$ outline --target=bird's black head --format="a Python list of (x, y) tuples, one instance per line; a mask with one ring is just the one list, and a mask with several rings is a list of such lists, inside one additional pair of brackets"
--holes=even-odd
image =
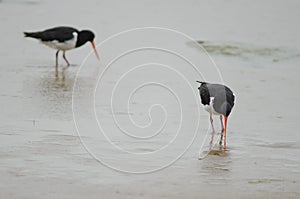
[(79, 47), (83, 45), (87, 42), (93, 42), (94, 38), (95, 38), (95, 34), (92, 31), (88, 30), (83, 30), (79, 32), (77, 40), (76, 47)]
[(206, 82), (202, 81), (197, 81), (199, 80), (195, 81), (201, 84), (206, 84)]
[(99, 56), (97, 52), (96, 47), (94, 43), (95, 34), (92, 31), (88, 30), (83, 30), (79, 32), (76, 44), (76, 47), (79, 47), (83, 45), (87, 42), (91, 42), (91, 44), (98, 59), (99, 59)]
[(200, 90), (201, 86), (205, 85), (206, 83), (207, 82), (199, 81), (195, 81), (199, 83), (200, 83), (200, 87), (197, 88)]

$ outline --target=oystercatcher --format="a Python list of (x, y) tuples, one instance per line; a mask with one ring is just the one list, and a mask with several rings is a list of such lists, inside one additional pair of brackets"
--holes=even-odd
[[(224, 149), (226, 149), (226, 133), (228, 116), (229, 116), (231, 112), (234, 105), (235, 98), (234, 94), (230, 88), (224, 85), (218, 84), (213, 84), (205, 82), (197, 81), (197, 82), (201, 84), (199, 88), (200, 98), (201, 98), (201, 102), (204, 106), (204, 109), (210, 113), (210, 120), (212, 128), (212, 136), (210, 144), (211, 144), (210, 149), (212, 146), (213, 140), (215, 132), (212, 115), (218, 115), (220, 116), (221, 128), (222, 126), (221, 136), (219, 144), (222, 145), (223, 135), (224, 133)], [(223, 115), (224, 117), (224, 126), (223, 123)]]
[(37, 39), (42, 43), (48, 46), (57, 50), (56, 55), (56, 68), (58, 65), (58, 57), (59, 51), (63, 51), (63, 57), (66, 62), (69, 67), (71, 65), (70, 64), (66, 57), (65, 52), (65, 51), (77, 48), (83, 45), (87, 42), (91, 42), (91, 44), (98, 59), (100, 59), (99, 58), (94, 42), (95, 35), (92, 31), (88, 30), (84, 30), (80, 31), (76, 29), (71, 27), (62, 26), (60, 27), (56, 27), (42, 31), (34, 32), (24, 32), (24, 36), (33, 38)]

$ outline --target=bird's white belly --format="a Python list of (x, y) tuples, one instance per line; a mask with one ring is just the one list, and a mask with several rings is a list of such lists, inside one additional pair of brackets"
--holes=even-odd
[(204, 105), (204, 109), (211, 114), (218, 115), (222, 115), (220, 113), (216, 112), (214, 108), (213, 109), (213, 105), (214, 97), (212, 97), (211, 96), (209, 105)]
[(40, 42), (48, 46), (49, 47), (59, 50), (65, 51), (68, 50), (74, 49), (76, 45), (77, 39), (77, 35), (78, 35), (77, 33), (73, 33), (74, 37), (71, 39), (64, 42), (60, 42), (57, 40), (50, 41), (46, 42), (42, 41)]

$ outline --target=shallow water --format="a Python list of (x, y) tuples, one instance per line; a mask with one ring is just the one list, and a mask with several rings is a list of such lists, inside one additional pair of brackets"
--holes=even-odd
[[(299, 87), (299, 36), (294, 33), (299, 15), (297, 1), (284, 2), (278, 1), (250, 3), (246, 6), (238, 1), (219, 3), (208, 1), (183, 3), (177, 2), (161, 2), (155, 5), (145, 1), (137, 1), (132, 4), (114, 4), (110, 2), (90, 0), (85, 3), (72, 1), (74, 9), (68, 9), (70, 1), (0, 1), (0, 19), (2, 26), (1, 48), (0, 81), (1, 122), (0, 127), (0, 179), (1, 198), (100, 198), (217, 198), (298, 198), (300, 194), (298, 189), (300, 178), (300, 152), (298, 127)], [(171, 54), (151, 49), (134, 52), (125, 56), (106, 70), (97, 87), (97, 81), (104, 68), (115, 55), (145, 42), (147, 47), (152, 46), (151, 39), (155, 40), (156, 32), (147, 33), (147, 40), (139, 34), (121, 36), (98, 47), (101, 59), (100, 65), (92, 53), (81, 69), (82, 61), (92, 48), (88, 46), (67, 53), (69, 60), (76, 65), (63, 70), (64, 62), (60, 59), (59, 75), (55, 76), (54, 51), (22, 36), (24, 30), (37, 30), (61, 24), (73, 24), (81, 28), (91, 27), (97, 34), (96, 39), (98, 43), (115, 33), (134, 27), (140, 27), (152, 25), (177, 29), (199, 40), (218, 66), (222, 77), (215, 75), (216, 71), (202, 49), (193, 47), (187, 38), (163, 32), (155, 45), (162, 44), (185, 55), (196, 64), (203, 76), (198, 75), (190, 65)], [(237, 102), (229, 119), (227, 143), (228, 147), (225, 152), (216, 145), (212, 151), (207, 151), (210, 135), (208, 114), (200, 108), (196, 80), (203, 78), (212, 81), (223, 81), (236, 92)], [(166, 64), (177, 71), (151, 63), (130, 73), (115, 87), (122, 75), (140, 64), (154, 62)], [(143, 81), (161, 82), (168, 86), (169, 90), (153, 84), (139, 88)], [(209, 154), (203, 159), (198, 161), (199, 151), (204, 140), (203, 151)], [(214, 119), (216, 129), (220, 131), (219, 118)], [(180, 74), (188, 78), (189, 86)], [(181, 100), (181, 110), (175, 95)], [(171, 6), (175, 14), (168, 13)], [(128, 12), (133, 5), (135, 12)], [(162, 104), (165, 110), (160, 106), (151, 105)], [(132, 152), (127, 153), (118, 148)], [(152, 139), (142, 139), (148, 136)], [(284, 12), (279, 16), (278, 11)], [(138, 92), (132, 93), (135, 88)]]

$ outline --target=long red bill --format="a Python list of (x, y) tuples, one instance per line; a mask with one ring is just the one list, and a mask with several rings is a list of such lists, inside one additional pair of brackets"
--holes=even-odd
[(227, 124), (228, 116), (225, 116), (224, 119), (224, 148), (226, 151), (226, 138)]
[(99, 56), (97, 51), (96, 48), (96, 47), (93, 41), (91, 41), (91, 43), (97, 58), (99, 61)]

